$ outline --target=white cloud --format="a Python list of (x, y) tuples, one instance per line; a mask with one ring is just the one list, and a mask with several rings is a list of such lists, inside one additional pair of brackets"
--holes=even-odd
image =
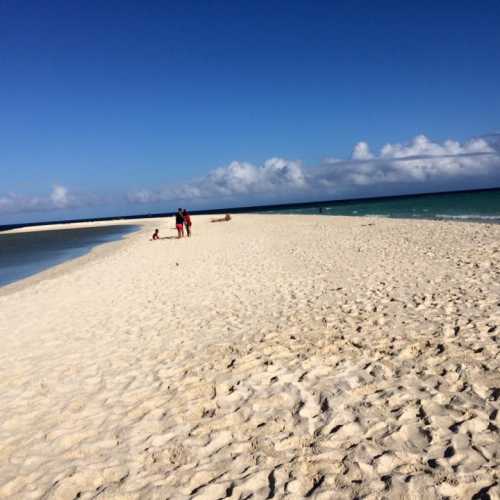
[[(357, 142), (349, 159), (325, 158), (318, 167), (305, 167), (301, 162), (274, 157), (267, 160), (261, 165), (237, 161), (211, 171), (205, 176), (183, 184), (165, 186), (156, 190), (142, 189), (128, 195), (126, 199), (129, 203), (148, 204), (180, 200), (201, 206), (208, 203), (224, 205), (241, 202), (263, 202), (324, 199), (328, 197), (351, 197), (371, 195), (398, 194), (403, 191), (410, 192), (455, 189), (500, 185), (500, 134), (492, 134), (461, 143), (452, 139), (441, 143), (433, 141), (421, 134), (407, 144), (387, 143), (375, 154), (366, 142)], [(64, 185), (54, 185), (52, 192), (44, 196), (22, 196), (14, 193), (0, 194), (0, 214), (67, 209), (86, 206), (117, 205), (124, 200), (113, 195), (107, 197), (89, 193), (72, 193)]]
[(372, 153), (370, 151), (368, 144), (365, 142), (359, 142), (355, 147), (352, 156), (353, 159), (363, 160), (372, 159), (373, 157)]
[(325, 159), (321, 168), (314, 171), (319, 180), (327, 180), (330, 186), (345, 188), (351, 186), (363, 186), (400, 183), (422, 184), (437, 181), (455, 180), (484, 176), (494, 172), (500, 173), (500, 163), (498, 153), (487, 141), (481, 138), (471, 140), (462, 144), (456, 141), (448, 140), (440, 144), (432, 141), (423, 135), (419, 135), (407, 144), (385, 144), (378, 155), (373, 155), (366, 143), (359, 143), (355, 146), (351, 160)]
[(82, 201), (71, 195), (66, 187), (59, 185), (55, 185), (51, 193), (47, 196), (22, 196), (15, 193), (9, 193), (0, 197), (0, 214), (45, 211), (66, 208), (81, 205)]
[(69, 195), (68, 190), (64, 186), (56, 185), (53, 189), (52, 194), (51, 192), (50, 198), (55, 207), (59, 208), (63, 208), (67, 207), (70, 203)]
[(261, 194), (274, 194), (282, 192), (295, 191), (307, 191), (308, 186), (304, 170), (300, 162), (277, 158), (272, 158), (265, 161), (262, 166), (256, 166), (250, 163), (234, 161), (225, 167), (221, 167), (209, 172), (207, 176), (179, 186), (167, 187), (157, 191), (142, 190), (128, 195), (131, 202), (145, 203), (174, 200), (187, 200), (195, 198), (211, 198), (247, 196)]
[(300, 161), (292, 161), (281, 158), (271, 158), (259, 166), (244, 162), (235, 161), (226, 166), (215, 169), (202, 178), (177, 186), (168, 186), (159, 190), (142, 190), (128, 195), (131, 202), (148, 203), (161, 201), (232, 198), (258, 195), (262, 198), (293, 196), (307, 196), (311, 198), (346, 193), (355, 194), (386, 186), (388, 190), (398, 185), (411, 185), (418, 190), (432, 190), (434, 185), (448, 182), (453, 183), (475, 179), (487, 178), (489, 174), (497, 174), (500, 180), (500, 154), (485, 138), (478, 138), (462, 143), (450, 140), (440, 143), (432, 141), (423, 135), (418, 135), (409, 144), (385, 144), (377, 155), (372, 153), (367, 142), (360, 142), (355, 145), (350, 159), (326, 158), (318, 168), (305, 168)]
[(30, 197), (26, 197), (18, 195), (15, 193), (9, 193), (0, 197), (0, 213), (13, 213), (27, 211), (43, 210), (46, 204), (44, 199), (36, 196)]

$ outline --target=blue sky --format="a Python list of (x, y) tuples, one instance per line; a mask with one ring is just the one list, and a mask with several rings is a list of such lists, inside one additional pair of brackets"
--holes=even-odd
[(499, 143), (500, 117), (500, 5), (498, 1), (462, 2), (331, 1), (327, 2), (129, 2), (5, 1), (0, 2), (0, 223), (169, 210), (180, 204), (195, 208), (410, 192), (500, 185)]

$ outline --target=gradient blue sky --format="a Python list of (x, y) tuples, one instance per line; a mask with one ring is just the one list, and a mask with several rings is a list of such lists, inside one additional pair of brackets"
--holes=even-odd
[[(196, 207), (348, 196), (500, 185), (498, 136), (476, 138), (500, 129), (500, 2), (496, 1), (418, 1), (243, 2), (35, 1), (1, 0), (0, 9), (0, 223), (171, 209), (180, 204)], [(394, 167), (381, 161), (395, 155), (379, 152), (385, 144), (420, 162), (429, 161), (427, 173), (421, 178), (397, 166), (395, 176), (379, 175)], [(436, 172), (436, 155), (457, 155), (468, 162), (446, 165), (446, 173)], [(338, 159), (346, 160), (349, 173), (324, 173)], [(368, 157), (353, 153), (353, 148), (365, 142), (370, 146)], [(354, 169), (360, 159), (368, 163), (362, 181)], [(472, 162), (477, 152), (482, 163), (476, 176)], [(459, 149), (444, 143), (452, 139)]]

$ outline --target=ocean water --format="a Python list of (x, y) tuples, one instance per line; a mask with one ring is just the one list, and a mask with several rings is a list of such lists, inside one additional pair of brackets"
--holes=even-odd
[(378, 216), (396, 218), (442, 219), (500, 223), (500, 189), (491, 190), (464, 192), (405, 196), (329, 202), (310, 204), (306, 207), (296, 207), (292, 205), (271, 211), (277, 213), (290, 213), (335, 215), (354, 216)]
[(0, 233), (0, 287), (30, 276), (53, 266), (86, 254), (93, 248), (100, 244), (120, 239), (125, 235), (137, 230), (139, 226), (121, 225), (114, 226), (74, 229), (54, 230), (19, 233)]

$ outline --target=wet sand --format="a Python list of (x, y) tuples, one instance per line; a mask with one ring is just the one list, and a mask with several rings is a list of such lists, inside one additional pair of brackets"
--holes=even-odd
[[(469, 223), (289, 215), (238, 215), (229, 223), (211, 224), (208, 217), (193, 217), (193, 239), (176, 241), (172, 221), (143, 221), (144, 229), (118, 242), (104, 245), (82, 258), (0, 290), (0, 498), (114, 499), (159, 498), (360, 498), (499, 498), (500, 416), (500, 226)], [(155, 226), (166, 240), (148, 241)]]

